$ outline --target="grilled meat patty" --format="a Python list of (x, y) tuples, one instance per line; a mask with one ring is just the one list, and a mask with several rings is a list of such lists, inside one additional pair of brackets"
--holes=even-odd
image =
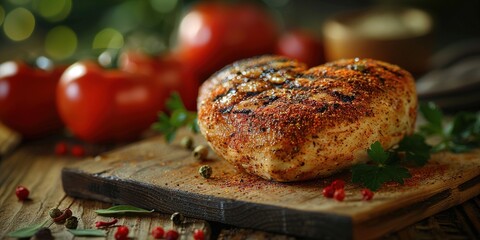
[(236, 62), (217, 72), (201, 86), (198, 101), (198, 122), (201, 131), (215, 152), (226, 160), (252, 174), (275, 181), (294, 181), (310, 179), (330, 175), (338, 171), (367, 160), (366, 150), (374, 141), (379, 141), (385, 149), (396, 145), (404, 136), (413, 133), (416, 116), (417, 101), (413, 77), (408, 72), (394, 65), (370, 59), (353, 59), (336, 61), (309, 69), (303, 64), (287, 58), (276, 56), (262, 56)]

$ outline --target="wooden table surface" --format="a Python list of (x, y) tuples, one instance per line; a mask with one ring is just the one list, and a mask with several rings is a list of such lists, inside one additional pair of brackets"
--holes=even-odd
[[(112, 204), (69, 197), (63, 191), (60, 176), (61, 170), (64, 166), (81, 161), (82, 158), (67, 156), (55, 156), (54, 151), (54, 146), (58, 141), (63, 140), (69, 143), (79, 143), (74, 140), (58, 136), (16, 144), (17, 136), (0, 127), (0, 152), (2, 156), (0, 163), (0, 239), (8, 239), (7, 233), (23, 227), (37, 224), (49, 219), (48, 210), (53, 207), (63, 209), (69, 207), (75, 216), (79, 217), (79, 228), (94, 228), (95, 221), (106, 220), (110, 218), (96, 215), (94, 210), (112, 206)], [(383, 239), (479, 239), (480, 233), (480, 195), (460, 205), (449, 209), (396, 232), (387, 234)], [(296, 239), (292, 237), (247, 229), (242, 229), (218, 223), (194, 219), (187, 219), (183, 225), (173, 225), (168, 214), (156, 213), (141, 216), (133, 215), (119, 217), (119, 224), (129, 226), (133, 239), (153, 239), (150, 234), (152, 227), (161, 226), (166, 229), (175, 229), (181, 233), (181, 239), (193, 239), (193, 229), (203, 229), (211, 239)], [(62, 225), (48, 224), (56, 239), (74, 239), (73, 235), (65, 231)], [(104, 146), (82, 144), (86, 149), (88, 154), (92, 156), (115, 148), (115, 146)], [(27, 187), (30, 191), (30, 199), (24, 202), (18, 201), (15, 195), (15, 188), (20, 185)], [(114, 229), (107, 232), (107, 239), (114, 239)]]

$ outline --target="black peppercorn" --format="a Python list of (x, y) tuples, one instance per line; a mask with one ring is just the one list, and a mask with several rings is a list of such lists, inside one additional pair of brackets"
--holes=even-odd
[(200, 161), (202, 161), (206, 159), (208, 155), (208, 147), (203, 145), (199, 145), (193, 150), (193, 154), (194, 158)]
[(180, 145), (185, 148), (187, 149), (191, 149), (193, 145), (193, 138), (190, 136), (186, 136), (181, 139)]
[(198, 171), (199, 173), (202, 177), (207, 179), (211, 177), (212, 173), (212, 168), (208, 165), (204, 165), (200, 167)]
[(62, 216), (62, 211), (60, 209), (56, 208), (53, 208), (49, 210), (49, 216), (52, 218), (56, 218), (60, 216), (61, 214)]
[(177, 212), (176, 212), (171, 215), (170, 219), (174, 224), (178, 225), (184, 222), (185, 218), (181, 213)]
[(78, 221), (77, 217), (72, 216), (66, 219), (65, 227), (69, 229), (76, 229), (78, 225)]
[(36, 232), (34, 236), (34, 239), (39, 240), (52, 240), (54, 239), (52, 235), (51, 230), (49, 228), (43, 227)]

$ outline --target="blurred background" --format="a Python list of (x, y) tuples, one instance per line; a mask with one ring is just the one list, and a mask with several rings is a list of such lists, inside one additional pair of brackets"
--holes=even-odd
[[(135, 139), (154, 122), (159, 111), (163, 110), (167, 97), (173, 92), (178, 92), (188, 110), (195, 110), (199, 85), (213, 73), (235, 60), (262, 54), (278, 54), (298, 59), (311, 67), (341, 58), (368, 57), (396, 64), (410, 71), (416, 77), (418, 94), (421, 101), (433, 101), (447, 111), (478, 110), (480, 105), (480, 0), (267, 0), (245, 1), (141, 0), (0, 0), (0, 63), (19, 59), (31, 64), (35, 58), (37, 65), (52, 66), (37, 58), (41, 56), (51, 59), (57, 68), (54, 72), (47, 73), (35, 70), (27, 70), (27, 64), (0, 64), (0, 118), (3, 123), (27, 137), (38, 137), (51, 130), (67, 127), (76, 137), (89, 142), (106, 142)], [(119, 55), (119, 73), (112, 73), (81, 62), (87, 59), (100, 59), (102, 64), (110, 65)], [(50, 86), (41, 81), (27, 81), (31, 79), (51, 79)], [(109, 77), (118, 79), (115, 84), (109, 85)], [(78, 61), (77, 67), (65, 68)]]
[[(45, 55), (57, 61), (71, 61), (90, 55), (98, 49), (107, 48), (120, 48), (127, 44), (147, 44), (158, 50), (171, 46), (173, 34), (184, 12), (197, 1), (187, 0), (113, 0), (92, 1), (70, 0), (0, 0), (0, 62), (30, 54)], [(297, 0), (264, 0), (258, 2), (266, 6), (275, 17), (283, 29), (296, 28), (306, 29), (320, 37), (322, 36), (322, 25), (329, 17), (348, 10), (363, 9), (374, 6), (408, 6), (423, 9), (434, 18), (434, 33), (433, 50), (439, 50), (450, 44), (467, 39), (480, 37), (480, 1), (476, 0)]]

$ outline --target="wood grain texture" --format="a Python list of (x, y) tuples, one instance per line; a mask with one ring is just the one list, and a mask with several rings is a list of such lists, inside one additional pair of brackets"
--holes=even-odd
[[(63, 190), (60, 177), (62, 168), (74, 164), (81, 164), (83, 159), (65, 156), (61, 157), (52, 154), (56, 140), (50, 139), (24, 144), (0, 162), (0, 218), (0, 239), (8, 239), (7, 233), (18, 229), (47, 221), (47, 225), (52, 231), (55, 239), (88, 239), (73, 236), (65, 230), (64, 226), (53, 223), (48, 215), (49, 208), (56, 207), (61, 209), (70, 208), (75, 216), (79, 219), (78, 229), (89, 228), (95, 228), (95, 222), (101, 220), (108, 220), (112, 217), (98, 216), (94, 210), (111, 207), (112, 203), (78, 199), (67, 196)], [(119, 224), (128, 226), (135, 239), (152, 239), (150, 232), (156, 226), (163, 226), (166, 230), (175, 229), (181, 233), (181, 239), (192, 239), (193, 229), (203, 229), (207, 235), (210, 234), (210, 228), (208, 223), (202, 220), (188, 218), (184, 224), (178, 225), (173, 225), (168, 214), (155, 212), (147, 215), (138, 215), (118, 216)], [(18, 201), (15, 195), (15, 187), (21, 184), (30, 190), (30, 200), (23, 202)], [(91, 146), (85, 145), (89, 151), (94, 152), (100, 149), (105, 149), (105, 146)], [(107, 239), (114, 239), (114, 228), (107, 232)], [(106, 239), (104, 238), (92, 238), (96, 239)]]
[[(382, 188), (371, 202), (361, 201), (360, 186), (346, 185), (346, 199), (343, 203), (324, 198), (321, 193), (321, 189), (326, 186), (335, 178), (345, 178), (348, 183), (349, 174), (345, 173), (326, 179), (297, 183), (278, 183), (266, 181), (239, 171), (210, 153), (208, 162), (198, 162), (191, 155), (190, 151), (182, 148), (176, 143), (167, 146), (162, 138), (156, 137), (63, 169), (62, 178), (65, 192), (71, 196), (94, 199), (116, 203), (127, 203), (146, 208), (151, 208), (168, 213), (179, 211), (188, 216), (245, 227), (280, 233), (305, 237), (345, 239), (355, 238), (362, 239), (379, 237), (398, 230), (450, 207), (464, 202), (480, 193), (480, 150), (465, 154), (440, 153), (434, 156), (428, 166), (413, 171), (413, 180), (404, 186), (390, 185)], [(202, 164), (209, 164), (214, 172), (211, 179), (202, 179), (196, 171)], [(205, 144), (202, 136), (194, 136), (197, 144)]]

